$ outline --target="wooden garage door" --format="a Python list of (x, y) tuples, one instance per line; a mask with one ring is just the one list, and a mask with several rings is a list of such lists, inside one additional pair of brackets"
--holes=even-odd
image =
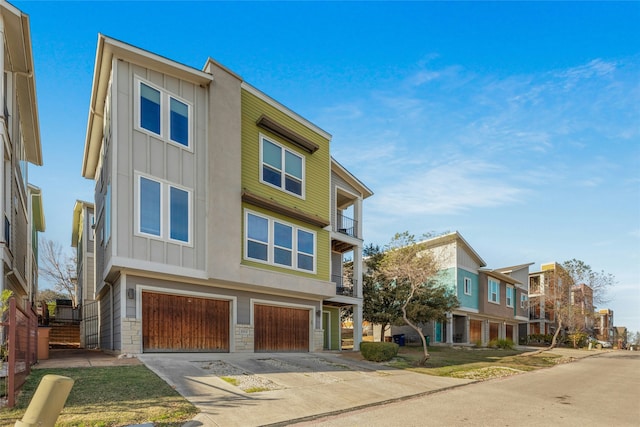
[(144, 292), (142, 296), (143, 334), (143, 352), (229, 352), (229, 326), (230, 306), (228, 301)]
[(284, 307), (260, 305), (254, 305), (254, 350), (257, 352), (267, 352), (271, 351), (282, 352), (309, 352), (309, 310)]
[(475, 343), (479, 341), (481, 342), (482, 340), (482, 321), (480, 320), (470, 320), (470, 338), (469, 342), (471, 343)]

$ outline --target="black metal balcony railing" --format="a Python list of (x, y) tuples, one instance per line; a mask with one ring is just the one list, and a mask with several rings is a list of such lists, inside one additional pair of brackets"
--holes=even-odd
[(332, 275), (332, 280), (336, 285), (336, 295), (349, 296), (354, 296), (354, 288), (352, 279), (346, 279), (340, 275)]
[(338, 212), (336, 216), (336, 220), (335, 231), (345, 234), (352, 237), (358, 237), (356, 232), (357, 228), (357, 221), (351, 218), (344, 216), (342, 213)]

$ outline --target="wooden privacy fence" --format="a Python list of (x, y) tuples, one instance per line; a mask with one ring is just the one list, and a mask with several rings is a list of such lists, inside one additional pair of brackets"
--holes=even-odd
[(16, 298), (9, 298), (9, 307), (4, 321), (0, 323), (2, 327), (0, 339), (2, 358), (0, 373), (0, 380), (3, 386), (0, 390), (6, 399), (7, 405), (12, 408), (15, 404), (16, 395), (30, 373), (31, 367), (37, 360), (37, 314), (31, 309), (26, 311), (17, 306)]

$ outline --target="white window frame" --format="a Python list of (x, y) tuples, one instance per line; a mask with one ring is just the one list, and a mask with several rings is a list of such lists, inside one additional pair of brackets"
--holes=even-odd
[(513, 286), (507, 286), (506, 288), (506, 292), (505, 296), (506, 306), (512, 308), (514, 307), (514, 300), (515, 290)]
[(472, 295), (472, 283), (471, 278), (467, 277), (464, 277), (463, 282), (463, 291), (465, 295)]
[[(260, 132), (259, 139), (259, 158), (260, 160), (259, 165), (260, 171), (259, 169), (260, 182), (264, 184), (293, 196), (303, 199), (305, 199), (306, 175), (306, 157), (302, 154), (294, 150), (288, 148), (274, 139), (266, 136)], [(281, 148), (282, 168), (280, 171), (281, 175), (281, 186), (277, 186), (264, 180), (263, 175), (264, 168), (263, 151), (263, 146), (264, 140), (265, 140)], [(286, 189), (285, 174), (286, 165), (285, 161), (286, 157), (286, 151), (301, 159), (301, 172), (302, 176), (301, 181), (301, 194), (294, 193)]]
[[(488, 302), (495, 304), (500, 304), (500, 283), (497, 281), (493, 279), (489, 278), (488, 281)], [(495, 301), (493, 298), (494, 294), (495, 296)], [(495, 292), (494, 290), (493, 288), (495, 288)]]
[[(194, 118), (193, 104), (185, 99), (154, 84), (135, 75), (134, 82), (134, 128), (137, 130), (146, 134), (163, 140), (182, 149), (193, 152)], [(141, 118), (140, 109), (140, 89), (141, 83), (160, 92), (160, 135), (142, 127), (140, 122)], [(188, 110), (188, 145), (185, 145), (180, 142), (171, 139), (170, 130), (170, 102), (172, 98), (186, 105)]]
[[(310, 274), (316, 274), (318, 257), (317, 244), (317, 232), (304, 228), (277, 218), (271, 217), (245, 208), (244, 219), (244, 237), (243, 242), (244, 252), (243, 256), (244, 260), (302, 272)], [(250, 214), (268, 221), (267, 256), (267, 260), (249, 257), (248, 252), (248, 244), (249, 240), (248, 235), (248, 220)], [(275, 222), (292, 228), (292, 261), (291, 266), (275, 263), (275, 236), (274, 236)], [(298, 229), (313, 235), (313, 270), (309, 270), (298, 267), (298, 255), (300, 251), (298, 247)], [(310, 254), (302, 253), (308, 256)], [(259, 243), (264, 244), (264, 242)]]
[[(185, 246), (193, 246), (193, 224), (194, 220), (193, 199), (193, 190), (143, 173), (135, 173), (135, 187), (134, 191), (135, 203), (135, 225), (134, 234), (138, 236), (158, 240), (166, 241)], [(140, 229), (141, 225), (140, 220), (140, 196), (141, 198), (140, 184), (142, 178), (155, 182), (160, 184), (160, 235), (145, 232)], [(188, 196), (188, 241), (171, 238), (171, 223), (170, 212), (171, 198), (170, 193), (172, 187), (182, 191), (186, 192)]]
[(520, 308), (525, 309), (525, 304), (528, 299), (528, 297), (525, 293), (521, 294), (520, 303)]

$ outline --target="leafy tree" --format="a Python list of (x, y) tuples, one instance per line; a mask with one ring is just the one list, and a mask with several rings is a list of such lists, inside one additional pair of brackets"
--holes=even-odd
[(397, 323), (402, 316), (397, 295), (397, 289), (394, 283), (388, 280), (380, 270), (380, 263), (384, 255), (379, 246), (375, 246), (371, 244), (363, 249), (365, 268), (363, 276), (363, 319), (372, 323), (381, 325), (381, 336), (383, 336), (389, 325)]
[(40, 278), (46, 282), (50, 283), (54, 290), (65, 297), (72, 300), (73, 306), (77, 306), (76, 295), (77, 286), (76, 265), (76, 261), (74, 257), (64, 253), (62, 247), (59, 243), (46, 239), (42, 239), (40, 245), (40, 261), (39, 270)]
[(430, 357), (425, 337), (419, 325), (434, 320), (442, 320), (446, 318), (446, 313), (458, 307), (459, 303), (456, 296), (448, 289), (437, 282), (437, 277), (440, 267), (433, 252), (426, 249), (424, 244), (415, 241), (415, 237), (407, 232), (396, 234), (386, 249), (380, 261), (379, 267), (383, 280), (395, 287), (396, 292), (394, 304), (400, 307), (403, 322), (416, 331), (421, 339), (424, 354), (419, 363), (423, 366)]

